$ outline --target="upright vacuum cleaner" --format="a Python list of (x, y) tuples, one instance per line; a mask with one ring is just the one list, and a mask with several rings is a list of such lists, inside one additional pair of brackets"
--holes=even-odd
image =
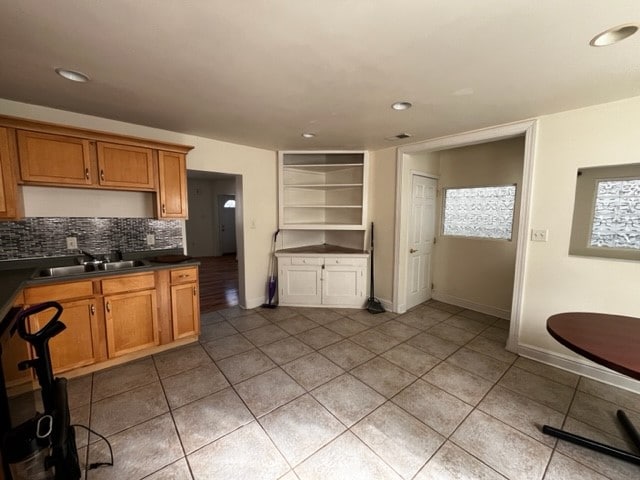
[[(48, 341), (63, 331), (66, 327), (59, 319), (63, 309), (57, 302), (47, 302), (33, 306), (18, 313), (16, 327), (21, 338), (31, 344), (36, 356), (32, 359), (21, 362), (18, 366), (19, 370), (34, 369), (41, 387), (44, 414), (37, 413), (35, 417), (20, 425), (8, 433), (3, 440), (5, 460), (9, 465), (13, 480), (79, 480), (81, 475), (74, 430), (70, 425), (70, 417), (67, 392), (67, 380), (63, 378), (54, 378), (52, 368)], [(34, 333), (29, 333), (26, 324), (28, 317), (49, 309), (54, 309), (55, 313), (49, 322), (41, 329)]]
[(371, 261), (370, 276), (370, 295), (368, 299), (366, 309), (372, 314), (384, 313), (385, 309), (379, 300), (375, 297), (374, 292), (374, 225), (372, 221), (371, 226), (371, 239), (370, 243), (371, 249), (370, 248)]
[(277, 237), (280, 231), (279, 228), (275, 233), (273, 237), (273, 241), (272, 250), (270, 255), (269, 270), (267, 285), (267, 294), (268, 302), (261, 305), (262, 308), (267, 308), (272, 309), (277, 307), (277, 304), (273, 303), (274, 298), (277, 290), (277, 264), (275, 256)]

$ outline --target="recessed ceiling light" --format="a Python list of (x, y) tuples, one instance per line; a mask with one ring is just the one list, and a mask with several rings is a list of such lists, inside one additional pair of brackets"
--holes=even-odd
[(627, 24), (611, 28), (597, 35), (590, 41), (589, 45), (596, 47), (612, 45), (634, 34), (638, 31), (638, 26), (633, 24)]
[(56, 68), (55, 71), (56, 73), (66, 79), (76, 82), (87, 82), (91, 79), (89, 76), (81, 72), (60, 68)]
[(391, 108), (398, 111), (406, 110), (410, 109), (413, 105), (409, 102), (403, 101), (399, 102), (396, 102), (391, 105)]
[(316, 134), (308, 132), (304, 132), (306, 133), (302, 133), (301, 136), (308, 139), (313, 138), (317, 135)]

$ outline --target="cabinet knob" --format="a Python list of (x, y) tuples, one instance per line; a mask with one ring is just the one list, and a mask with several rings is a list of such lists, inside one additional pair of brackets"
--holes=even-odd
[(85, 171), (85, 177), (88, 181), (90, 178), (90, 173), (89, 168), (86, 168)]
[(107, 312), (111, 312), (111, 306), (110, 302), (107, 302), (106, 304), (106, 308)]
[(164, 214), (166, 213), (166, 207), (164, 203), (163, 203), (161, 207), (163, 215)]
[(91, 304), (90, 309), (91, 315), (95, 315), (96, 309), (95, 310), (95, 305), (93, 304)]
[(100, 177), (103, 182), (105, 179), (104, 171), (102, 168), (100, 172)]
[(196, 296), (197, 294), (197, 290), (195, 286), (193, 288), (193, 295)]

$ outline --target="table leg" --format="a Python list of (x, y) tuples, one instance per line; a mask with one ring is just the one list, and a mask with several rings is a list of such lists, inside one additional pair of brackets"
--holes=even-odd
[[(544, 424), (542, 429), (543, 433), (550, 435), (569, 442), (601, 453), (627, 461), (636, 464), (640, 465), (640, 455), (628, 452), (606, 444), (559, 429)], [(640, 436), (634, 426), (622, 410), (617, 410), (617, 417), (630, 437), (635, 446), (640, 450)]]

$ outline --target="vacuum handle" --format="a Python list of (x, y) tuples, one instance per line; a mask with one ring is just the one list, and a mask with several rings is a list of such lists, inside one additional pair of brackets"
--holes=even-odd
[[(62, 332), (66, 327), (59, 319), (62, 313), (63, 309), (57, 302), (45, 302), (22, 310), (18, 315), (17, 322), (18, 334), (26, 341), (32, 344), (40, 343), (45, 339), (51, 338)], [(51, 319), (39, 330), (33, 333), (28, 333), (26, 326), (26, 321), (29, 316), (39, 313), (48, 309), (55, 309), (56, 311)]]

